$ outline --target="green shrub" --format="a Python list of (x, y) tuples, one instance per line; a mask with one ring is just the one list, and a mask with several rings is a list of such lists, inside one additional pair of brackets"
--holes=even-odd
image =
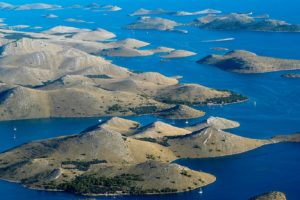
[(146, 158), (151, 160), (155, 160), (156, 159), (154, 155), (150, 154), (146, 154)]
[(98, 75), (86, 75), (86, 77), (91, 78), (107, 79), (111, 79), (111, 77), (105, 74), (102, 74)]
[(142, 114), (146, 114), (153, 113), (157, 112), (158, 110), (157, 106), (141, 106), (139, 107), (129, 108), (130, 111), (138, 115)]
[(81, 194), (103, 194), (107, 193), (112, 194), (121, 191), (124, 193), (140, 193), (141, 189), (138, 188), (133, 186), (133, 181), (143, 181), (143, 180), (140, 176), (132, 174), (123, 174), (118, 176), (112, 177), (97, 177), (90, 175), (79, 176), (74, 179), (73, 181), (57, 185), (57, 189), (63, 190), (69, 192)]
[(191, 177), (190, 173), (189, 175), (188, 172), (185, 170), (183, 170), (179, 173), (184, 176)]
[(118, 111), (122, 109), (122, 107), (120, 106), (121, 105), (115, 104), (113, 105), (109, 107), (108, 106), (108, 111), (111, 112)]

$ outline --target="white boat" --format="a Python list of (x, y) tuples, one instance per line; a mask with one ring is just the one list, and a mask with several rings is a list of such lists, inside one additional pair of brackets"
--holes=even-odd
[(198, 193), (201, 194), (203, 194), (203, 192), (202, 188), (200, 188)]

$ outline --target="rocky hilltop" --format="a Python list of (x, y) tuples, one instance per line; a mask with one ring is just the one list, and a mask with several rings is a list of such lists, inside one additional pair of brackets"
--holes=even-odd
[(236, 50), (225, 54), (226, 55), (210, 55), (198, 61), (199, 64), (212, 65), (217, 67), (223, 70), (240, 73), (261, 73), (278, 71), (289, 70), (300, 69), (300, 60), (283, 59), (270, 57), (260, 56), (248, 51), (240, 50)]
[(238, 122), (231, 120), (223, 118), (217, 117), (209, 117), (206, 121), (194, 124), (190, 126), (185, 127), (185, 129), (192, 131), (200, 130), (208, 127), (212, 126), (220, 130), (223, 130), (236, 128), (240, 126), (240, 125)]
[(87, 195), (122, 194), (143, 194), (183, 192), (208, 185), (215, 181), (215, 176), (202, 172), (198, 172), (171, 162), (180, 158), (204, 158), (230, 155), (240, 153), (254, 149), (264, 145), (288, 141), (283, 137), (267, 140), (260, 140), (241, 137), (218, 129), (232, 127), (233, 121), (220, 118), (212, 118), (203, 123), (198, 129), (178, 128), (162, 122), (155, 122), (144, 127), (139, 127), (139, 123), (119, 118), (113, 118), (107, 121), (87, 129), (81, 133), (69, 136), (31, 142), (9, 150), (0, 154), (0, 178), (22, 184), (30, 188), (46, 190), (64, 191)]
[[(125, 68), (115, 65), (103, 57), (93, 55), (108, 52), (118, 52), (126, 56), (134, 56), (138, 53), (146, 51), (152, 53), (165, 53), (177, 51), (171, 48), (161, 47), (149, 50), (140, 50), (139, 48), (147, 46), (149, 43), (133, 39), (129, 39), (106, 42), (101, 41), (114, 37), (114, 34), (102, 29), (92, 30), (58, 26), (40, 33), (20, 32), (2, 29), (0, 31), (5, 36), (1, 40), (0, 61), (0, 120), (29, 119), (34, 118), (67, 117), (110, 116), (116, 115), (123, 116), (128, 115), (153, 114), (173, 107), (178, 104), (182, 104), (233, 103), (245, 99), (232, 92), (216, 90), (195, 84), (180, 84), (176, 78), (167, 77), (161, 74), (154, 72), (134, 73)], [(185, 117), (200, 115), (194, 110), (185, 108)], [(177, 96), (177, 92), (182, 93)]]
[(204, 29), (219, 30), (236, 30), (253, 31), (257, 31), (280, 32), (300, 32), (300, 25), (296, 25), (285, 22), (285, 21), (266, 18), (251, 16), (253, 15), (247, 14), (231, 13), (224, 15), (215, 15), (213, 14), (198, 18), (198, 19), (194, 20), (191, 24), (199, 27)]

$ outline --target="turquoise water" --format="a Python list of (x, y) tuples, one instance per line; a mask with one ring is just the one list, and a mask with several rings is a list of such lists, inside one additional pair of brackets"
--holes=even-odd
[[(189, 34), (153, 31), (134, 31), (122, 29), (127, 24), (133, 22), (137, 18), (126, 16), (131, 12), (142, 7), (150, 9), (161, 8), (172, 10), (179, 10), (194, 11), (208, 8), (220, 10), (224, 12), (253, 12), (258, 15), (266, 13), (270, 14), (272, 18), (285, 20), (294, 23), (300, 23), (299, 9), (300, 2), (293, 0), (254, 0), (250, 1), (238, 0), (188, 0), (165, 0), (159, 1), (141, 0), (137, 1), (123, 0), (103, 0), (98, 3), (116, 4), (124, 9), (119, 12), (105, 13), (74, 9), (47, 11), (10, 11), (0, 10), (0, 18), (6, 18), (5, 24), (14, 25), (24, 24), (32, 26), (41, 26), (45, 29), (60, 25), (74, 26), (81, 28), (104, 28), (117, 34), (119, 39), (130, 37), (150, 42), (153, 47), (162, 45), (197, 52), (198, 56), (182, 59), (176, 59), (169, 62), (160, 62), (159, 56), (154, 56), (139, 58), (110, 58), (115, 63), (133, 70), (144, 71), (157, 71), (167, 76), (182, 75), (181, 82), (193, 82), (216, 88), (233, 90), (249, 97), (249, 101), (244, 103), (224, 106), (203, 107), (199, 109), (206, 110), (208, 116), (220, 116), (239, 121), (242, 126), (231, 131), (242, 136), (257, 138), (267, 138), (277, 134), (287, 134), (300, 131), (300, 80), (286, 79), (280, 77), (284, 72), (250, 75), (235, 74), (223, 71), (213, 67), (196, 64), (195, 61), (208, 54), (217, 53), (209, 49), (213, 47), (225, 47), (231, 49), (244, 49), (263, 55), (287, 58), (300, 59), (300, 33), (266, 33), (252, 32), (206, 31), (191, 27), (182, 27), (189, 30)], [(197, 191), (174, 195), (135, 197), (116, 197), (122, 199), (246, 199), (251, 195), (272, 190), (280, 190), (286, 193), (289, 199), (296, 200), (300, 198), (299, 186), (300, 182), (300, 144), (281, 144), (261, 148), (247, 153), (235, 156), (215, 159), (182, 160), (178, 162), (197, 170), (201, 170), (215, 174), (217, 178), (217, 182), (205, 188), (203, 195), (199, 195)], [(96, 124), (99, 118), (89, 118), (85, 119), (53, 119), (0, 122), (0, 152), (29, 141), (63, 135), (78, 133), (87, 127)], [(18, 185), (0, 181), (0, 194), (7, 199), (31, 198), (54, 199), (82, 199), (84, 198), (64, 193), (53, 193), (29, 190)], [(62, 2), (57, 0), (7, 0), (8, 3), (19, 4), (36, 2), (53, 3), (64, 5), (80, 4), (85, 5), (94, 1), (86, 0), (75, 0)], [(129, 117), (146, 125), (157, 119), (153, 116)], [(75, 23), (64, 22), (63, 19), (71, 17), (95, 22), (95, 24)], [(232, 37), (237, 39), (233, 41), (214, 43), (204, 43), (200, 41)], [(183, 22), (189, 22), (196, 17), (179, 17), (161, 16)], [(46, 19), (41, 16), (50, 13), (58, 15), (59, 19)], [(184, 121), (166, 121), (183, 127)], [(189, 122), (203, 121), (206, 117)], [(99, 199), (109, 199), (113, 197), (100, 197)], [(35, 31), (29, 28), (23, 30)], [(13, 128), (18, 128), (15, 133)]]

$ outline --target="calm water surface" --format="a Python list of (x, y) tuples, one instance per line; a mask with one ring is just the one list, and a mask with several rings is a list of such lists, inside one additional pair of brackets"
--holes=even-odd
[[(223, 47), (231, 49), (245, 49), (262, 55), (295, 59), (300, 59), (300, 33), (267, 33), (249, 32), (207, 31), (191, 27), (182, 27), (189, 30), (189, 34), (153, 31), (134, 31), (122, 29), (127, 24), (133, 22), (137, 18), (126, 16), (131, 12), (141, 7), (150, 9), (161, 8), (172, 10), (179, 10), (194, 11), (208, 8), (221, 10), (225, 13), (232, 12), (253, 12), (258, 15), (268, 13), (274, 18), (294, 23), (300, 23), (300, 18), (299, 14), (300, 2), (293, 0), (254, 0), (250, 1), (238, 0), (188, 0), (165, 0), (159, 1), (141, 0), (137, 1), (121, 0), (103, 0), (98, 3), (116, 4), (124, 9), (119, 12), (106, 13), (86, 11), (75, 9), (48, 11), (8, 11), (0, 10), (0, 18), (6, 18), (5, 24), (14, 25), (24, 24), (32, 26), (41, 26), (45, 29), (60, 25), (74, 26), (81, 28), (104, 28), (117, 34), (120, 40), (128, 37), (140, 39), (151, 43), (150, 47), (165, 46), (197, 52), (198, 56), (182, 59), (176, 59), (169, 62), (160, 62), (159, 56), (154, 56), (139, 58), (110, 58), (115, 63), (133, 70), (144, 71), (156, 71), (169, 76), (182, 75), (181, 82), (193, 82), (220, 89), (229, 89), (250, 97), (249, 101), (245, 103), (223, 106), (200, 107), (207, 112), (206, 117), (189, 121), (192, 123), (199, 122), (210, 116), (220, 116), (239, 121), (242, 126), (231, 131), (238, 135), (256, 138), (268, 138), (273, 135), (294, 133), (300, 131), (300, 80), (286, 79), (280, 77), (284, 72), (250, 75), (235, 74), (223, 71), (216, 68), (194, 63), (202, 57), (215, 52), (209, 48), (216, 47)], [(281, 144), (265, 147), (239, 155), (214, 159), (181, 160), (177, 162), (196, 170), (201, 170), (217, 175), (217, 182), (205, 188), (202, 196), (196, 191), (181, 194), (156, 196), (135, 196), (115, 197), (119, 199), (202, 199), (213, 200), (226, 199), (246, 199), (250, 196), (272, 190), (279, 190), (285, 192), (290, 200), (300, 199), (299, 187), (300, 183), (300, 144)], [(96, 124), (100, 118), (88, 118), (84, 119), (52, 119), (0, 122), (0, 151), (4, 151), (29, 141), (77, 133), (92, 125)], [(63, 193), (55, 193), (29, 190), (16, 184), (0, 181), (0, 193), (2, 199), (32, 199), (36, 198), (45, 199), (84, 199), (84, 197)], [(38, 2), (53, 3), (64, 5), (80, 4), (85, 5), (95, 1), (87, 0), (60, 1), (56, 0), (7, 0), (8, 3), (18, 4)], [(146, 125), (158, 119), (153, 116), (129, 117)], [(64, 22), (63, 20), (70, 17), (95, 22), (95, 24), (88, 24)], [(214, 43), (205, 43), (201, 41), (233, 37), (234, 41)], [(189, 22), (196, 16), (182, 17), (161, 16), (183, 22)], [(50, 13), (58, 15), (59, 19), (46, 19), (41, 16)], [(178, 126), (183, 126), (185, 121), (166, 121)], [(114, 197), (99, 197), (99, 199), (110, 199)]]

